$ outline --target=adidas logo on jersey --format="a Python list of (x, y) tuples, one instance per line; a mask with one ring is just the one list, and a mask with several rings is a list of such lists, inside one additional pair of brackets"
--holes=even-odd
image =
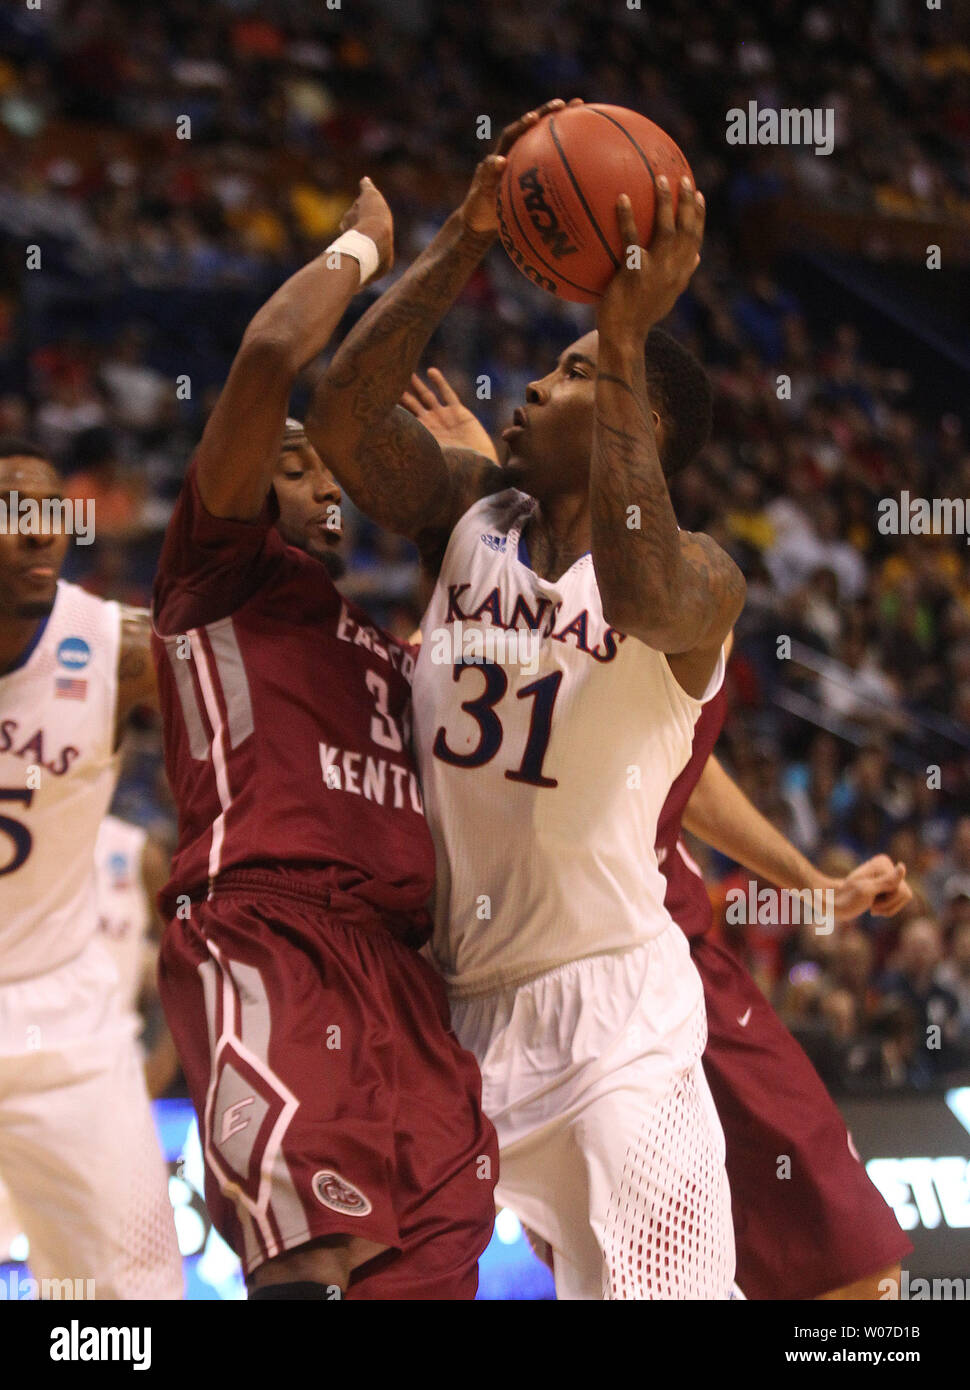
[(507, 545), (507, 538), (483, 532), (480, 536), (481, 541), (494, 550), (505, 553)]

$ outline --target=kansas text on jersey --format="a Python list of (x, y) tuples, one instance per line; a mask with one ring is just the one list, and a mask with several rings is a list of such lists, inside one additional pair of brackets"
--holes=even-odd
[[(679, 687), (664, 655), (618, 633), (604, 621), (591, 556), (584, 556), (554, 583), (531, 570), (520, 533), (535, 503), (524, 494), (510, 490), (476, 503), (459, 522), (451, 537), (433, 596), (422, 623), (422, 648), (415, 675), (415, 731), (426, 809), (436, 847), (435, 954), (454, 994), (474, 993), (514, 983), (579, 957), (638, 944), (670, 926), (663, 904), (665, 885), (653, 850), (659, 812), (669, 788), (689, 758), (693, 729), (703, 704)], [(724, 668), (719, 664), (708, 693), (718, 689)]]

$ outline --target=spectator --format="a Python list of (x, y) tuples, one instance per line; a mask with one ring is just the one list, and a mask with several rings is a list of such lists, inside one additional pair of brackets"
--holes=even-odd
[(959, 1036), (959, 1001), (940, 977), (943, 950), (942, 933), (936, 921), (928, 917), (918, 917), (903, 925), (894, 962), (878, 984), (887, 1001), (897, 1001), (912, 1010), (915, 1020), (915, 1041), (926, 1053), (925, 1065), (933, 1073), (943, 1072), (954, 1059), (952, 1055)]

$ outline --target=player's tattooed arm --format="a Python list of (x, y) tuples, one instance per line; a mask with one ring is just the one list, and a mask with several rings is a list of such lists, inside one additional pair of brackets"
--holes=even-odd
[(449, 460), (427, 430), (398, 406), (431, 336), (494, 241), (498, 230), (496, 195), (508, 150), (541, 116), (564, 105), (559, 98), (528, 114), (504, 130), (495, 150), (478, 165), (466, 199), (409, 269), (368, 311), (343, 342), (330, 367), (317, 384), (306, 419), (307, 436), (357, 506), (381, 525), (414, 540), (446, 537), (456, 520), (476, 498), (504, 487), (498, 468), (483, 454)]
[[(205, 507), (214, 515), (245, 521), (255, 519), (262, 509), (277, 462), (291, 392), (301, 370), (323, 350), (360, 284), (360, 266), (354, 258), (342, 254), (337, 265), (325, 251), (287, 280), (259, 310), (247, 328), (224, 387), (206, 425), (196, 456), (198, 488)], [(340, 224), (341, 232), (353, 228), (374, 240), (379, 256), (378, 274), (383, 274), (393, 262), (393, 226), (389, 208), (372, 182), (364, 178), (358, 198)]]
[(158, 695), (155, 670), (151, 652), (151, 620), (147, 610), (122, 606), (121, 641), (118, 670), (118, 690), (115, 743), (119, 743), (125, 725), (135, 709), (145, 706), (158, 709)]
[(675, 677), (689, 694), (701, 697), (716, 666), (722, 643), (743, 607), (745, 584), (738, 567), (710, 536), (679, 531), (659, 457), (643, 351), (650, 328), (668, 314), (697, 266), (704, 219), (703, 198), (682, 186), (675, 224), (669, 187), (658, 186), (657, 228), (649, 252), (637, 246), (637, 230), (628, 198), (619, 200), (617, 214), (624, 245), (639, 253), (627, 256), (601, 301), (598, 316), (599, 339), (590, 488), (593, 562), (607, 620), (620, 630), (667, 654)]
[(462, 402), (443, 373), (432, 367), (425, 382), (417, 373), (412, 376), (410, 389), (402, 395), (402, 404), (433, 436), (441, 448), (445, 468), (447, 497), (444, 524), (427, 526), (417, 537), (425, 578), (437, 576), (450, 532), (450, 519), (461, 514), (473, 500), (505, 485), (497, 468), (489, 467), (489, 463), (498, 465), (498, 457), (492, 440), (474, 415)]
[(445, 533), (476, 497), (476, 486), (486, 468), (500, 477), (500, 470), (486, 457), (461, 450), (461, 460), (450, 459), (428, 430), (398, 402), (410, 382), (427, 341), (492, 242), (493, 236), (467, 230), (457, 212), (409, 270), (368, 311), (344, 341), (329, 368), (317, 384), (304, 422), (308, 438), (356, 505), (381, 526), (417, 541), (420, 536)]
[[(489, 458), (466, 448), (441, 447), (431, 434), (405, 407), (395, 407), (387, 421), (359, 445), (356, 461), (358, 486), (352, 486), (326, 451), (320, 453), (359, 508), (388, 530), (408, 537), (417, 544), (423, 568), (432, 576), (439, 571), (453, 524), (477, 499), (508, 486), (502, 470)], [(426, 496), (423, 490), (429, 479), (435, 484), (433, 492)]]

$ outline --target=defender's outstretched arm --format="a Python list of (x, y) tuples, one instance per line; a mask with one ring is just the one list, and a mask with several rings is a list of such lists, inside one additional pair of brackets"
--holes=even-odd
[[(257, 518), (264, 503), (277, 459), (292, 388), (302, 368), (323, 350), (361, 282), (360, 263), (349, 254), (332, 257), (324, 252), (286, 281), (260, 309), (247, 328), (224, 387), (206, 425), (196, 456), (197, 483), (204, 506), (213, 515), (245, 521)], [(379, 256), (378, 275), (390, 267), (393, 259), (393, 224), (387, 204), (369, 179), (363, 179), (359, 197), (341, 223), (340, 232), (355, 229), (375, 243)]]
[(879, 854), (860, 864), (842, 880), (823, 874), (754, 806), (713, 754), (708, 760), (684, 811), (683, 826), (703, 841), (776, 887), (794, 889), (831, 889), (834, 894), (834, 920), (847, 922), (867, 911), (883, 916), (895, 916), (913, 897), (906, 880), (906, 866)]

